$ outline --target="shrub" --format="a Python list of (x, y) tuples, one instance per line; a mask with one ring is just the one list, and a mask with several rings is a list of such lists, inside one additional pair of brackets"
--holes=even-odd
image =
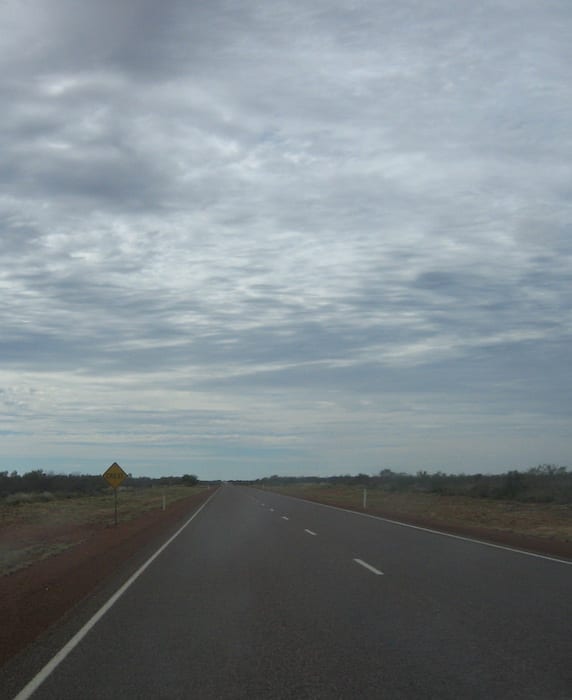
[(45, 502), (51, 501), (55, 499), (54, 493), (47, 492), (36, 492), (26, 493), (20, 492), (9, 495), (5, 497), (4, 502), (8, 505), (17, 505), (26, 503)]

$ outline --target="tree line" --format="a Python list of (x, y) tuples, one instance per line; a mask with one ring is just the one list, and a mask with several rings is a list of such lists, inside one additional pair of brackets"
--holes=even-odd
[(259, 485), (278, 486), (292, 484), (316, 483), (333, 486), (344, 485), (379, 489), (389, 492), (422, 492), (439, 494), (531, 502), (572, 503), (572, 472), (568, 467), (549, 464), (541, 464), (524, 471), (512, 470), (497, 474), (450, 474), (440, 471), (431, 473), (422, 469), (414, 474), (398, 472), (385, 468), (374, 475), (362, 473), (355, 475), (349, 474), (325, 477), (319, 476), (285, 476), (275, 475), (250, 482)]
[[(36, 469), (20, 474), (16, 471), (0, 471), (0, 497), (7, 497), (19, 493), (43, 493), (61, 496), (84, 495), (94, 495), (108, 491), (109, 487), (102, 476), (72, 473), (66, 474), (47, 472), (41, 469)], [(186, 474), (182, 476), (164, 476), (156, 478), (142, 476), (138, 477), (128, 476), (123, 485), (135, 488), (144, 488), (154, 486), (170, 486), (174, 485), (195, 486), (200, 482), (195, 474)]]

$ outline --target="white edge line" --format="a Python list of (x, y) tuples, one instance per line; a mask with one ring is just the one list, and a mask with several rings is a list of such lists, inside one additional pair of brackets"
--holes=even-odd
[(364, 561), (360, 559), (354, 557), (353, 561), (377, 575), (384, 575), (383, 572), (382, 572)]
[(307, 529), (304, 530), (304, 531), (309, 534), (313, 536), (317, 536), (317, 533), (311, 530)]
[(572, 561), (535, 553), (520, 549), (463, 536), (394, 520), (380, 516), (342, 508), (285, 494), (274, 492), (278, 495), (282, 496), (314, 505), (337, 510), (342, 512), (386, 522), (401, 526), (459, 540), (466, 541), (485, 546), (500, 549), (527, 556), (541, 559), (566, 565), (572, 565)]
[(34, 677), (14, 698), (14, 700), (26, 700), (32, 695), (57, 667), (73, 650), (96, 624), (148, 567), (193, 520), (218, 492), (218, 488), (169, 539), (137, 570), (61, 649)]

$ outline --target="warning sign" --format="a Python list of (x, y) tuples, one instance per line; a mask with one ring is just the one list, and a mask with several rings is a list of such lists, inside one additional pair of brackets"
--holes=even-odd
[(103, 476), (107, 482), (112, 488), (117, 489), (122, 483), (128, 475), (118, 464), (114, 462), (104, 473)]

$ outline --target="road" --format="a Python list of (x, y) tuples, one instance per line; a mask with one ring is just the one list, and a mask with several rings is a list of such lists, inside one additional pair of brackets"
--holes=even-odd
[[(259, 490), (225, 484), (89, 630), (32, 694), (33, 700), (180, 698), (388, 698), (544, 700), (572, 698), (572, 568), (570, 564), (408, 527)], [(37, 670), (32, 662), (28, 674), (35, 677)]]

